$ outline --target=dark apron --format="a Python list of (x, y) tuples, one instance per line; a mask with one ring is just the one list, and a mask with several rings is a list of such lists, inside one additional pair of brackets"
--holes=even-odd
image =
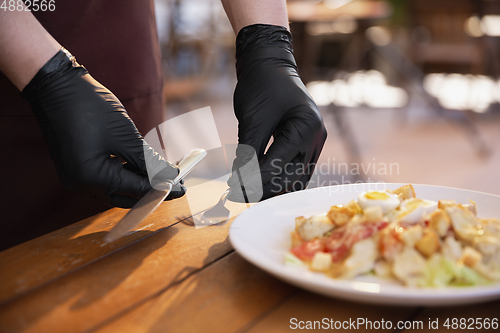
[[(143, 135), (163, 121), (161, 63), (155, 21), (153, 0), (100, 0), (56, 2), (56, 11), (33, 13), (53, 37), (74, 55), (79, 63), (85, 66), (93, 77), (112, 91), (121, 101)], [(111, 207), (84, 196), (68, 192), (61, 187), (40, 131), (28, 103), (21, 98), (18, 89), (0, 72), (0, 151), (2, 158), (0, 165), (0, 174), (2, 179), (0, 227), (0, 250), (13, 246), (93, 215)]]

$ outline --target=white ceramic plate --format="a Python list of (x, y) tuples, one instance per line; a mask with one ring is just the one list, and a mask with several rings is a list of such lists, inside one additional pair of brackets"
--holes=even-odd
[[(287, 282), (311, 291), (330, 296), (355, 301), (369, 303), (414, 306), (418, 305), (433, 306), (455, 305), (481, 302), (500, 298), (500, 284), (479, 287), (413, 288), (402, 286), (392, 282), (378, 279), (374, 276), (358, 278), (352, 281), (338, 280), (327, 277), (320, 273), (311, 272), (306, 268), (284, 266), (284, 257), (291, 245), (290, 233), (295, 227), (295, 216), (308, 216), (327, 212), (332, 205), (348, 203), (352, 199), (357, 199), (357, 195), (362, 191), (371, 190), (395, 189), (406, 184), (388, 184), (372, 183), (370, 184), (353, 184), (319, 188), (296, 192), (269, 199), (254, 206), (239, 215), (231, 225), (229, 234), (232, 245), (243, 257), (258, 267)], [(478, 208), (478, 216), (500, 218), (500, 196), (460, 189), (426, 185), (414, 185), (417, 197), (430, 200), (451, 199), (467, 204), (469, 199), (476, 201)]]

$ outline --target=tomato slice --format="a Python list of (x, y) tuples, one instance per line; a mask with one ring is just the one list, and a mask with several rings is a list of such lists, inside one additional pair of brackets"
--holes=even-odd
[(314, 256), (317, 252), (327, 252), (332, 254), (332, 262), (341, 262), (348, 254), (353, 245), (358, 242), (371, 236), (388, 225), (388, 223), (383, 221), (378, 222), (372, 222), (358, 223), (341, 227), (333, 230), (331, 234), (327, 237), (314, 239), (303, 243), (302, 244), (291, 249), (291, 253), (293, 254), (302, 260), (312, 260)]
[(385, 230), (382, 233), (379, 239), (379, 250), (382, 255), (385, 259), (393, 259), (396, 254), (400, 252), (403, 247), (403, 244), (400, 238), (400, 233), (398, 233), (396, 229), (401, 227), (399, 225), (398, 227)]
[(388, 223), (384, 221), (378, 221), (376, 222), (369, 222), (350, 224), (346, 225), (345, 228), (341, 228), (336, 232), (334, 231), (327, 239), (325, 243), (326, 251), (332, 254), (332, 262), (340, 262), (346, 257), (354, 244), (362, 240), (370, 237), (374, 234), (388, 225)]
[(317, 252), (324, 252), (325, 248), (324, 240), (318, 239), (313, 239), (313, 240), (305, 242), (302, 244), (298, 246), (291, 249), (291, 253), (293, 254), (302, 260), (312, 260), (314, 256)]

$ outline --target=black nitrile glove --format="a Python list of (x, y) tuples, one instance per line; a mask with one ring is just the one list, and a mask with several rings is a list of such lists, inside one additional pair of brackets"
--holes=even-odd
[[(263, 185), (261, 200), (286, 192), (305, 189), (312, 175), (327, 135), (322, 118), (315, 103), (307, 91), (298, 74), (292, 51), (292, 36), (285, 27), (261, 24), (255, 24), (241, 29), (236, 39), (236, 68), (238, 81), (234, 94), (234, 110), (239, 123), (238, 132), (239, 142), (233, 167), (233, 172), (228, 182), (231, 189), (229, 200), (243, 202), (243, 194), (252, 201), (253, 194), (258, 192), (259, 187)], [(259, 162), (262, 185), (255, 183), (256, 175), (245, 175), (242, 166), (249, 162), (256, 152)], [(265, 150), (271, 137), (275, 140), (265, 154)], [(238, 190), (240, 181), (244, 184), (244, 191)]]
[[(45, 64), (20, 94), (29, 102), (36, 117), (56, 168), (61, 183), (67, 189), (85, 194), (103, 201), (114, 206), (129, 208), (136, 204), (137, 200), (151, 189), (150, 181), (154, 185), (156, 181), (176, 178), (179, 168), (166, 161), (145, 142), (119, 100), (106, 88), (90, 76), (86, 69), (78, 64), (75, 58), (62, 48), (58, 53)], [(169, 196), (170, 199), (184, 195), (184, 189), (179, 184)], [(126, 168), (120, 159), (127, 161)]]

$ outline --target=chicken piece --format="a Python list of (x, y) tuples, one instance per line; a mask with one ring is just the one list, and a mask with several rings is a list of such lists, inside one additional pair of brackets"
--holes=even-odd
[(330, 268), (332, 264), (332, 255), (329, 253), (321, 252), (317, 252), (314, 256), (310, 267), (312, 271), (324, 272), (330, 269)]
[(411, 247), (415, 245), (423, 236), (423, 230), (421, 226), (419, 225), (414, 225), (405, 230), (400, 234), (400, 238), (402, 242), (406, 245)]
[(439, 236), (436, 233), (436, 232), (429, 228), (426, 228), (422, 237), (419, 241), (415, 243), (415, 248), (422, 254), (427, 257), (429, 257), (434, 253), (440, 248)]
[(316, 215), (318, 216), (313, 216), (301, 222), (299, 226), (296, 230), (302, 238), (303, 240), (308, 241), (314, 238), (323, 236), (326, 233), (332, 230), (335, 226), (331, 220), (327, 216), (321, 215)]
[(393, 191), (392, 192), (396, 194), (403, 200), (404, 200), (416, 197), (414, 189), (412, 185), (410, 184), (401, 187)]
[(409, 286), (418, 286), (423, 284), (425, 280), (426, 261), (422, 255), (412, 247), (406, 246), (402, 252), (395, 256), (393, 263), (392, 272), (395, 276)]
[(392, 277), (391, 266), (387, 261), (383, 260), (379, 260), (375, 262), (374, 267), (374, 271), (376, 276), (382, 278), (388, 278)]
[(486, 256), (490, 256), (494, 254), (500, 250), (500, 245), (498, 241), (498, 239), (491, 237), (485, 236), (487, 237), (479, 236), (475, 240), (472, 245), (483, 254)]
[(500, 251), (500, 220), (488, 218), (489, 219), (477, 219), (476, 231), (477, 235), (475, 236), (473, 241), (471, 245), (478, 250), (485, 256), (491, 256)]
[(466, 246), (463, 251), (462, 253), (461, 260), (466, 266), (473, 267), (482, 260), (482, 254), (473, 248), (468, 246)]
[(471, 211), (474, 215), (475, 216), (477, 217), (477, 206), (475, 201), (469, 199), (470, 202), (471, 203), (463, 206), (465, 207)]
[(476, 264), (474, 268), (476, 271), (484, 277), (488, 279), (493, 281), (500, 282), (500, 271), (491, 269), (482, 263), (481, 262), (477, 264)]
[(364, 209), (365, 221), (368, 222), (377, 222), (382, 220), (383, 218), (383, 212), (382, 207), (378, 206), (372, 206)]
[(368, 238), (354, 244), (351, 250), (350, 254), (345, 260), (342, 265), (342, 278), (351, 279), (361, 274), (367, 273), (374, 268), (375, 261), (378, 257), (378, 253), (376, 243), (372, 238)]
[(352, 208), (340, 205), (336, 206), (332, 206), (330, 210), (327, 215), (330, 220), (337, 226), (341, 226), (345, 224), (350, 221), (350, 220), (356, 213)]
[(451, 224), (456, 235), (458, 239), (466, 242), (470, 244), (474, 243), (474, 239), (478, 234), (478, 221), (474, 215), (470, 210), (459, 204), (452, 206), (446, 206), (445, 210), (451, 220)]
[(444, 237), (447, 233), (451, 225), (451, 221), (449, 217), (444, 210), (438, 209), (432, 213), (431, 214), (429, 218), (429, 225), (440, 237)]
[(462, 256), (462, 248), (461, 243), (457, 241), (453, 235), (450, 235), (445, 238), (443, 244), (441, 253), (447, 258), (453, 260), (451, 261), (456, 261), (460, 259)]
[(494, 254), (489, 256), (483, 256), (483, 260), (481, 262), (488, 266), (491, 270), (500, 272), (500, 251), (498, 251)]
[(495, 235), (495, 237), (500, 238), (500, 219), (490, 218), (481, 218), (477, 220), (479, 221), (478, 222), (481, 226), (481, 227), (484, 231), (485, 232), (489, 234)]

